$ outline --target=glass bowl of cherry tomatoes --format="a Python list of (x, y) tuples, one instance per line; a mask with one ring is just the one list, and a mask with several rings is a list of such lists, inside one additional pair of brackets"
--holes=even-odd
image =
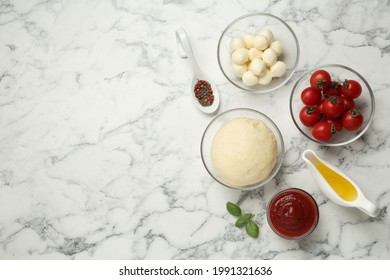
[(359, 138), (366, 132), (372, 121), (375, 109), (375, 99), (371, 88), (366, 80), (356, 71), (346, 66), (337, 64), (331, 64), (317, 67), (303, 74), (295, 84), (290, 97), (290, 111), (293, 121), (300, 132), (309, 139), (319, 144), (327, 146), (340, 146), (351, 143)]

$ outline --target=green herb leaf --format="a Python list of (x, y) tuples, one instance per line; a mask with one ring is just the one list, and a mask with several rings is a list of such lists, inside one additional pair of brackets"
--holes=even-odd
[(257, 225), (253, 222), (248, 222), (245, 227), (246, 231), (250, 237), (257, 238), (259, 234), (259, 229)]
[(251, 213), (247, 213), (249, 214), (245, 214), (238, 219), (235, 224), (236, 227), (241, 227), (245, 225), (253, 216), (253, 214)]
[(242, 212), (240, 207), (237, 205), (233, 203), (229, 202), (227, 202), (226, 207), (229, 213), (233, 215), (234, 216), (238, 217), (241, 216)]

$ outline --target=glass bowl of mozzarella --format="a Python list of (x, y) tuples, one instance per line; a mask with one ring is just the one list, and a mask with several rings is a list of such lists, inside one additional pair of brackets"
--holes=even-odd
[(278, 17), (271, 14), (263, 13), (252, 13), (238, 18), (231, 22), (224, 30), (218, 42), (217, 55), (219, 66), (223, 74), (233, 85), (243, 90), (259, 93), (269, 92), (281, 87), (292, 77), (296, 69), (299, 59), (299, 45), (297, 37), (291, 27), (284, 21)]

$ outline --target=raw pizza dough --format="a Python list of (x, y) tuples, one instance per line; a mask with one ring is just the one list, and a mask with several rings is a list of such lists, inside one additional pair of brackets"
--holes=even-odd
[(212, 146), (212, 161), (217, 173), (222, 179), (231, 184), (238, 187), (242, 187), (258, 183), (265, 179), (270, 173), (274, 167), (276, 162), (277, 152), (275, 135), (265, 124), (258, 120), (247, 118), (237, 118), (230, 121), (221, 127), (214, 138)]

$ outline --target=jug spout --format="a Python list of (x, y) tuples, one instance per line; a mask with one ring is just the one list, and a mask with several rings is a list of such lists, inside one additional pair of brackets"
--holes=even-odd
[(368, 215), (372, 217), (376, 217), (379, 214), (380, 210), (377, 206), (370, 201), (364, 197), (363, 198), (365, 199), (361, 199), (360, 203), (359, 201), (359, 205), (360, 206), (356, 207)]

